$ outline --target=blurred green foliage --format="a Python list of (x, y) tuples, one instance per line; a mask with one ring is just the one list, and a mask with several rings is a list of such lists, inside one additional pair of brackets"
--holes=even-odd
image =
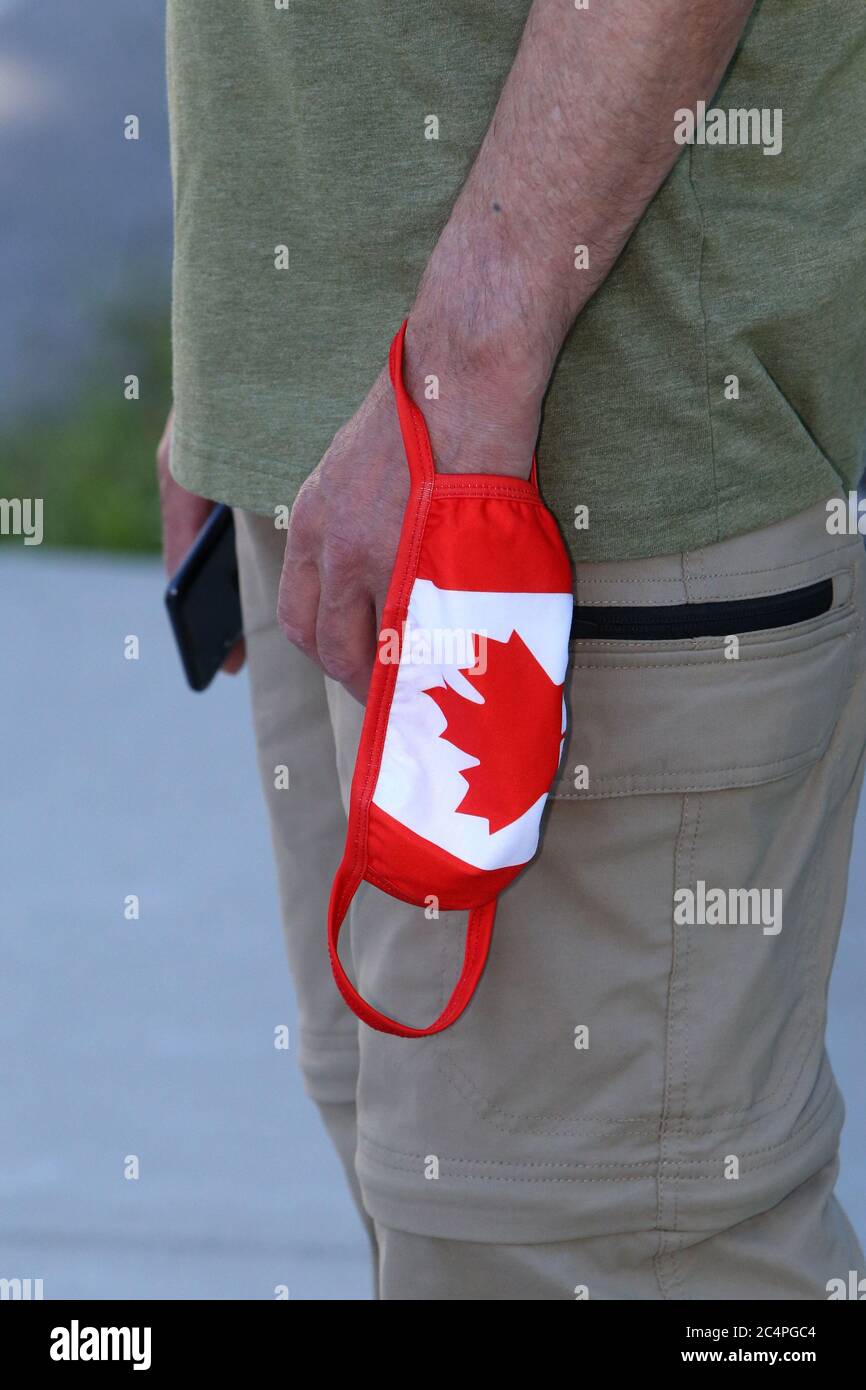
[[(155, 475), (155, 452), (171, 402), (170, 324), (166, 315), (153, 316), (128, 310), (108, 312), (97, 365), (88, 369), (67, 405), (17, 421), (0, 435), (0, 496), (44, 498), (44, 544), (52, 546), (130, 552), (154, 552), (160, 547), (158, 496)], [(124, 379), (131, 372), (140, 377), (140, 400), (124, 398)]]

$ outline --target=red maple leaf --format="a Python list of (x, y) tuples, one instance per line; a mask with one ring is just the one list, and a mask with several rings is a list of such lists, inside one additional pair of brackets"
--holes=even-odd
[(473, 635), (476, 665), (461, 669), (476, 691), (483, 697), (483, 704), (467, 699), (449, 686), (428, 688), (424, 692), (434, 700), (448, 722), (440, 735), (462, 751), (478, 759), (478, 765), (461, 771), (470, 788), (457, 809), (461, 813), (488, 819), (491, 834), (519, 818), (548, 791), (558, 764), (562, 711), (562, 685), (555, 685), (515, 630), (506, 642)]

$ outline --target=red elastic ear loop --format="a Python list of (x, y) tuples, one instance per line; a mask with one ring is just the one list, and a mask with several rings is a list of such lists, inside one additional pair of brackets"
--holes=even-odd
[(434, 1022), (427, 1027), (417, 1028), (402, 1024), (372, 1006), (358, 992), (346, 973), (338, 956), (338, 939), (346, 912), (358, 885), (354, 884), (348, 894), (343, 893), (341, 902), (335, 903), (338, 886), (335, 882), (329, 914), (328, 932), (330, 957), (336, 983), (346, 1003), (362, 1021), (378, 1031), (407, 1038), (419, 1038), (441, 1032), (460, 1016), (470, 1001), (483, 972), (489, 952), (496, 910), (496, 900), (470, 911), (461, 973), (446, 1006)]
[[(496, 899), (469, 911), (465, 949), (461, 972), (451, 996), (439, 1017), (427, 1027), (415, 1028), (399, 1023), (366, 1002), (351, 982), (338, 956), (338, 940), (347, 911), (364, 875), (357, 848), (366, 833), (366, 810), (373, 792), (381, 754), (381, 736), (374, 746), (378, 748), (378, 761), (366, 768), (364, 788), (357, 798), (366, 804), (350, 806), (350, 821), (346, 852), (333, 883), (328, 914), (328, 948), (335, 981), (346, 1003), (361, 1020), (378, 1031), (404, 1037), (424, 1037), (444, 1030), (462, 1014), (472, 997), (487, 961), (496, 911)], [(402, 373), (403, 345), (407, 324), (405, 320), (390, 347), (389, 368), (411, 483), (403, 532), (418, 513), (413, 499), (430, 493), (435, 472), (430, 441), (423, 415), (405, 389)], [(397, 671), (389, 680), (379, 665), (374, 670), (362, 736), (362, 744), (369, 726), (381, 724), (378, 715), (373, 715), (390, 696)], [(404, 543), (402, 536), (392, 587), (398, 579)], [(352, 803), (356, 802), (356, 786), (353, 778)], [(385, 609), (392, 607), (390, 589)]]

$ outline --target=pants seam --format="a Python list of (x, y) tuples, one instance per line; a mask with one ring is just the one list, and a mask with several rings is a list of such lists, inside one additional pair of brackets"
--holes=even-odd
[[(685, 1005), (688, 978), (690, 939), (688, 931), (679, 929), (673, 917), (674, 894), (672, 890), (671, 899), (672, 961), (669, 982), (666, 1017), (665, 1078), (659, 1133), (657, 1177), (657, 1225), (659, 1233), (658, 1246), (653, 1262), (658, 1287), (663, 1299), (674, 1297), (674, 1285), (681, 1286), (682, 1276), (668, 1231), (676, 1233), (678, 1216), (678, 1190), (675, 1184), (669, 1187), (672, 1210), (670, 1220), (667, 1219), (666, 1171), (673, 1157), (671, 1151), (682, 1138), (688, 1083), (688, 1023)], [(691, 882), (695, 850), (701, 822), (702, 797), (698, 797), (692, 812), (692, 799), (687, 793), (683, 796), (679, 831), (674, 849), (673, 890)], [(678, 1067), (677, 1046), (681, 1037), (682, 1054)]]

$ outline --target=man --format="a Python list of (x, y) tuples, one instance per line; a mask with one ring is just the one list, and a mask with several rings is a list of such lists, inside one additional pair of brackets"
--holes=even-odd
[[(818, 7), (805, 0), (429, 0), (367, 0), (332, 8), (293, 3), (169, 0), (169, 66), (176, 204), (174, 428), (160, 450), (168, 564), (174, 565), (215, 498), (236, 507), (247, 649), (262, 776), (270, 808), (288, 943), (301, 1006), (303, 1076), (341, 1155), (375, 1247), (380, 1297), (408, 1299), (819, 1298), (863, 1256), (833, 1193), (842, 1110), (823, 1046), (826, 987), (841, 915), (866, 732), (862, 541), (827, 512), (858, 483), (866, 412), (866, 145), (866, 14), (858, 0)], [(467, 1014), (437, 1038), (397, 1039), (358, 1025), (331, 983), (324, 938), (328, 891), (345, 839), (345, 806), (408, 481), (384, 359), (391, 336), (407, 315), (406, 384), (426, 418), (438, 470), (527, 476), (537, 440), (541, 489), (572, 551), (577, 609), (568, 697), (570, 732), (537, 859), (501, 898), (490, 964)], [(355, 901), (344, 956), (365, 997), (414, 1025), (434, 1019), (457, 976), (464, 921), (443, 912), (435, 921), (371, 887)], [(274, 790), (276, 766), (290, 768), (290, 790)]]

